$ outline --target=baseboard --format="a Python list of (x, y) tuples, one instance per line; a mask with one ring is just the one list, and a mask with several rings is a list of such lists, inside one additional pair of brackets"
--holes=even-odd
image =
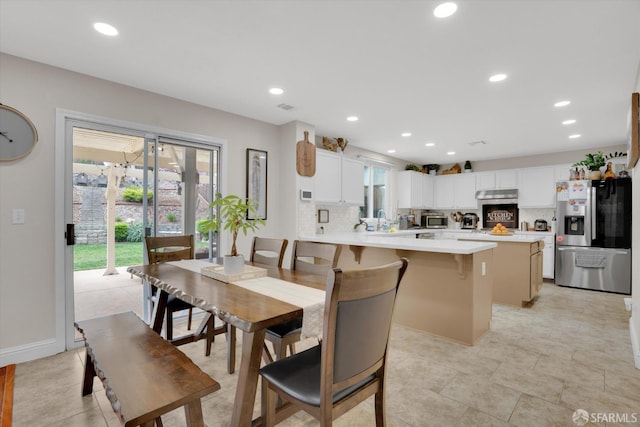
[(51, 339), (24, 345), (0, 350), (0, 366), (21, 363), (53, 355), (64, 351), (64, 346), (57, 343), (55, 339)]
[(635, 367), (640, 370), (640, 331), (636, 330), (634, 320), (634, 316), (632, 315), (629, 321), (629, 325), (631, 340), (633, 354)]

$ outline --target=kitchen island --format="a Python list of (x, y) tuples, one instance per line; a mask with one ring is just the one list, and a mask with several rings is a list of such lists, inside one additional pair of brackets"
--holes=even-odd
[(456, 236), (459, 241), (494, 242), (498, 244), (494, 250), (493, 293), (493, 302), (519, 307), (531, 303), (542, 287), (543, 281), (543, 259), (544, 237), (531, 235), (493, 235), (486, 233), (467, 233)]
[(451, 339), (471, 346), (489, 330), (492, 311), (493, 252), (496, 242), (483, 242), (448, 240), (417, 239), (409, 233), (400, 234), (392, 233), (346, 232), (305, 236), (301, 236), (299, 240), (338, 244), (342, 246), (338, 267), (345, 269), (352, 269), (382, 265), (404, 257), (410, 261), (398, 293), (393, 321), (402, 325)]

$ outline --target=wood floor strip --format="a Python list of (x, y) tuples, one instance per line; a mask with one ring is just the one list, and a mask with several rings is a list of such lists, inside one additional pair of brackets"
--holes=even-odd
[(0, 427), (11, 427), (12, 423), (13, 394), (15, 370), (15, 364), (14, 364), (3, 367), (0, 368)]

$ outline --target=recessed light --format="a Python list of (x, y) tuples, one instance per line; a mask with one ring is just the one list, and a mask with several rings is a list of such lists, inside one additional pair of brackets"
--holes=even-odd
[(572, 134), (574, 135), (570, 135), (569, 138), (570, 139), (574, 139), (579, 138), (582, 136), (579, 134)]
[(403, 137), (409, 137), (413, 134), (409, 132), (405, 132), (400, 135)]
[(507, 76), (506, 74), (494, 74), (496, 75), (492, 75), (489, 79), (490, 82), (499, 82), (504, 80), (508, 77)]
[(392, 149), (388, 150), (387, 149), (387, 153), (390, 153), (391, 154), (396, 152), (396, 150)]
[(431, 142), (429, 142), (424, 145), (427, 147), (431, 147), (435, 146), (435, 143)]
[(115, 36), (118, 34), (118, 30), (110, 24), (98, 22), (93, 24), (93, 26), (95, 30), (104, 35), (111, 36)]
[(576, 123), (576, 120), (574, 119), (568, 119), (570, 120), (566, 120), (561, 123), (564, 125), (568, 125)]
[(445, 154), (449, 155), (453, 155), (457, 154), (453, 151), (450, 151)]
[(269, 93), (273, 94), (274, 95), (280, 95), (284, 93), (284, 90), (280, 88), (276, 87), (274, 87), (269, 89)]
[(563, 107), (569, 105), (571, 102), (567, 100), (563, 100), (565, 101), (560, 101), (555, 103), (554, 106), (555, 107)]
[(356, 116), (350, 116), (345, 120), (352, 122), (358, 121), (360, 119)]
[(439, 18), (444, 18), (448, 17), (452, 15), (456, 12), (457, 8), (456, 4), (452, 2), (447, 2), (439, 5), (435, 8), (433, 12), (434, 16), (438, 17)]

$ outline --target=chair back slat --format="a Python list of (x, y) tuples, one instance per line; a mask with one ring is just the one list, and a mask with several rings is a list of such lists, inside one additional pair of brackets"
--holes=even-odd
[(340, 246), (331, 244), (301, 241), (296, 240), (293, 245), (292, 254), (291, 269), (312, 274), (325, 275), (333, 268), (337, 266), (340, 253)]
[(145, 237), (145, 245), (149, 264), (170, 261), (175, 261), (194, 258), (194, 235), (182, 235), (179, 236)]
[(250, 261), (271, 266), (281, 267), (288, 242), (289, 241), (286, 239), (264, 238), (254, 237), (251, 250)]

